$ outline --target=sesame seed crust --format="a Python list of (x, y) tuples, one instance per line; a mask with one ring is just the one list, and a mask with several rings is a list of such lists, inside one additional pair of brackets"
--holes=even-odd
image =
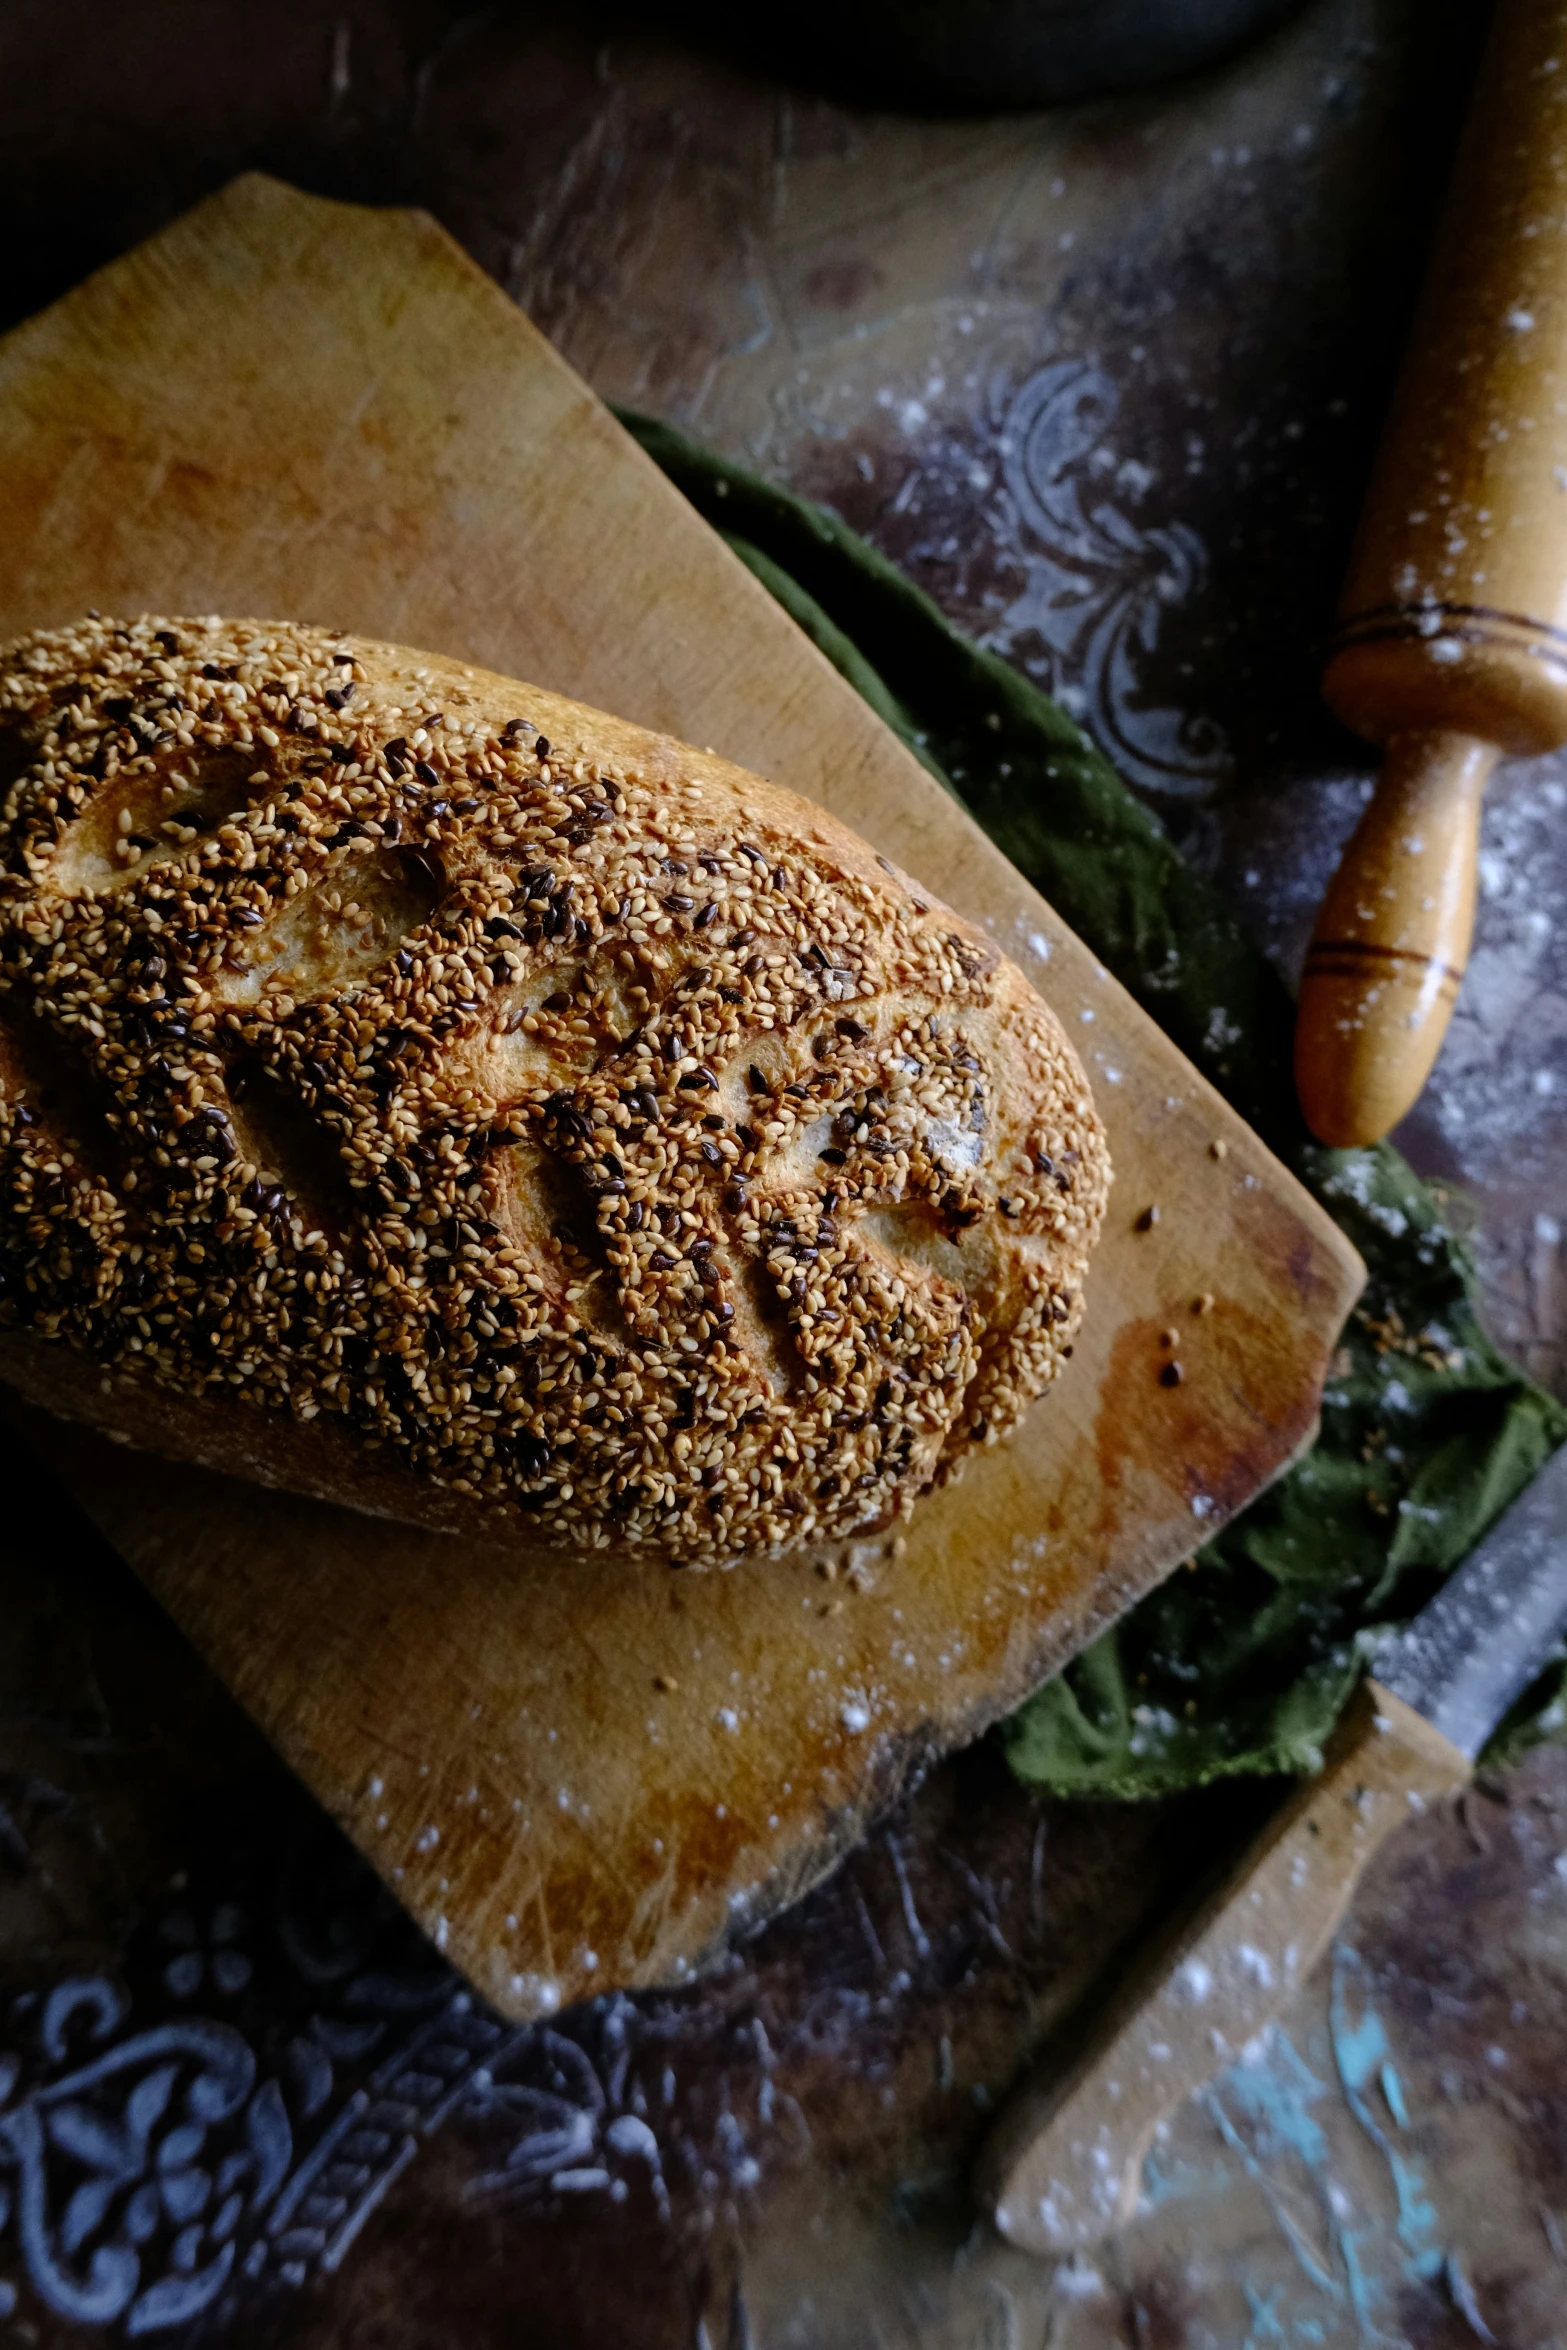
[(722, 761), (547, 693), (434, 657), (290, 623), (91, 618), (0, 650), (0, 1368), (28, 1393), (174, 1452), (432, 1526), (719, 1563), (882, 1527), (1008, 1429), (1056, 1374), (1076, 1327), (1111, 1170), (1085, 1076), (1056, 1021), (995, 947), (820, 810)]

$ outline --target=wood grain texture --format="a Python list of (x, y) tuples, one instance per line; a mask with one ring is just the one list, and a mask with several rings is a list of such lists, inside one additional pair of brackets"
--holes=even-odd
[(1417, 1808), (1466, 1786), (1473, 1768), (1467, 1757), (1401, 1699), (1369, 1680), (1355, 1692), (1321, 1774), (1286, 1803), (1221, 1887), (1139, 1963), (1067, 2070), (1023, 2088), (999, 2123), (980, 2167), (980, 2194), (1009, 2242), (1045, 2258), (1063, 2258), (1127, 2224), (1138, 2204), (1144, 2161), (1156, 2132), (1191, 2095), (1222, 2072), (1287, 2007), (1330, 1942), (1364, 1870), (1387, 1836)]
[[(1337, 1230), (781, 613), (509, 303), (429, 221), (318, 202), (245, 179), (0, 345), (0, 631), (54, 622), (86, 607), (264, 613), (315, 619), (485, 663), (720, 750), (825, 804), (987, 929), (1040, 983), (1085, 1055), (1119, 1170), (1110, 1228), (1091, 1273), (1089, 1318), (1070, 1371), (1017, 1435), (916, 1511), (905, 1556), (869, 1543), (843, 1559), (757, 1562), (701, 1579), (488, 1552), (162, 1465), (48, 1424), (38, 1438), (95, 1517), (439, 1942), (506, 2011), (526, 2016), (591, 1989), (679, 1978), (740, 1921), (766, 1913), (816, 1877), (919, 1761), (977, 1733), (1252, 1497), (1310, 1439), (1327, 1358), (1362, 1271)], [(1182, 1383), (1161, 1385), (1165, 1328), (1177, 1329)]]
[(1397, 734), (1390, 743), (1376, 792), (1364, 811), (1319, 911), (1301, 982), (1294, 1055), (1297, 1091), (1314, 1134), (1332, 1146), (1360, 1146), (1378, 1141), (1405, 1115), (1423, 1089), (1443, 1040), (1468, 960), (1475, 907), (1483, 791), (1498, 756), (1494, 745), (1461, 733), (1438, 732)]
[(1359, 733), (1380, 744), (1411, 730), (1438, 728), (1475, 737), (1516, 755), (1538, 756), (1567, 740), (1567, 419), (1567, 92), (1560, 71), (1567, 24), (1565, 0), (1506, 0), (1497, 8), (1435, 247), (1363, 510), (1323, 688), (1333, 710)]
[(1567, 741), (1567, 220), (1563, 207), (1567, 96), (1558, 67), (1567, 24), (1565, 0), (1506, 0), (1499, 6), (1422, 299), (1362, 516), (1323, 692), (1342, 720), (1389, 750), (1373, 801), (1347, 846), (1317, 925), (1302, 984), (1295, 1074), (1312, 1130), (1331, 1145), (1377, 1142), (1414, 1106), (1440, 1049), (1468, 956), (1482, 790), (1499, 752), (1537, 756)]

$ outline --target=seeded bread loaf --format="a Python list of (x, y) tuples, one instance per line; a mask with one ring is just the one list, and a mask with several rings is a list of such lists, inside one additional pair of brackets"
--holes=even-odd
[(879, 1527), (1013, 1424), (1068, 1352), (1110, 1177), (1085, 1076), (1053, 1017), (992, 945), (822, 811), (738, 768), (545, 692), (425, 655), (292, 624), (93, 617), (0, 651), (0, 1374), (30, 1398), (169, 1454), (433, 1527), (717, 1561)]

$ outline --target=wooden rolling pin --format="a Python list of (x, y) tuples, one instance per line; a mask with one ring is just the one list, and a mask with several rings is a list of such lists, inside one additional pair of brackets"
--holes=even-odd
[(1296, 1082), (1309, 1125), (1324, 1142), (1346, 1145), (1378, 1140), (1417, 1100), (1441, 1043), (1466, 963), (1472, 925), (1482, 789), (1499, 754), (1543, 754), (1567, 741), (1567, 0), (1500, 0), (1424, 294), (1362, 518), (1323, 691), (1338, 716), (1386, 750), (1380, 781), (1329, 888), (1305, 965), (1296, 1038)]

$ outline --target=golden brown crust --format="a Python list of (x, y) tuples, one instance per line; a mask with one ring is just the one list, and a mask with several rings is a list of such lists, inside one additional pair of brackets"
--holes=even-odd
[(820, 810), (724, 762), (539, 690), (423, 655), (290, 624), (145, 619), (36, 634), (0, 656), (0, 1370), (32, 1394), (177, 1453), (420, 1522), (720, 1560), (878, 1525), (1014, 1421), (1054, 1375), (1073, 1330), (1109, 1183), (1108, 1156), (1083, 1073), (1053, 1018), (997, 950)]

